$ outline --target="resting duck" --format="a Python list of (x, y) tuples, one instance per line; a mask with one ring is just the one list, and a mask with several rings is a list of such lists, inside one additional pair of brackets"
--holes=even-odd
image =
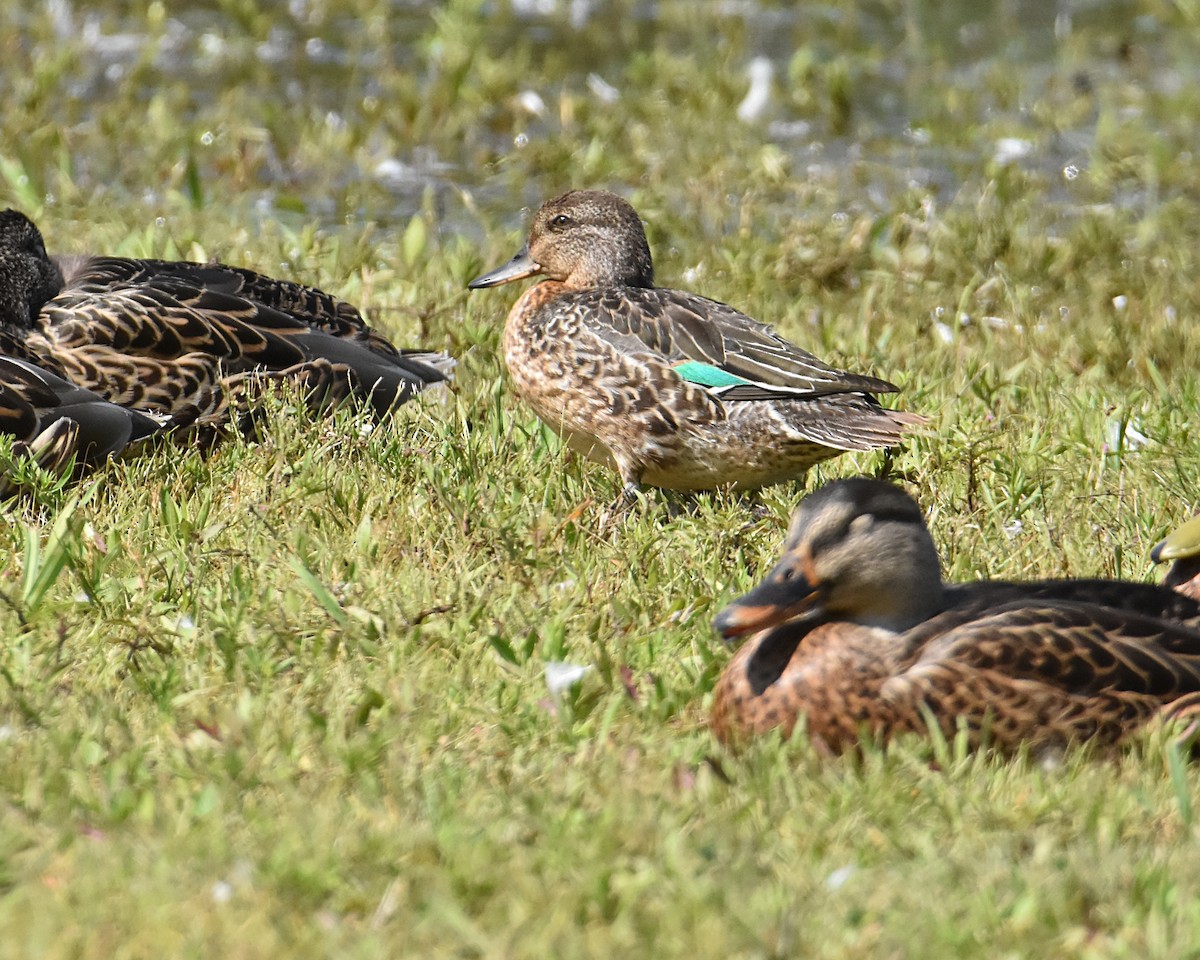
[(367, 401), (378, 416), (386, 413), (428, 385), (446, 379), (454, 361), (444, 354), (398, 350), (364, 323), (355, 307), (318, 289), (225, 265), (86, 255), (48, 256), (39, 230), (22, 212), (0, 211), (0, 325), (5, 353), (44, 367), (115, 404), (146, 413), (197, 439), (212, 439), (227, 422), (240, 422), (250, 414), (255, 396), (272, 380), (298, 383), (315, 409), (352, 396)]
[(963, 723), (973, 747), (986, 742), (1008, 751), (1025, 742), (1053, 746), (1084, 739), (1114, 744), (1155, 716), (1194, 713), (1200, 691), (1200, 603), (1157, 585), (1107, 580), (942, 583), (937, 552), (918, 505), (900, 488), (875, 480), (859, 478), (830, 483), (802, 501), (792, 520), (781, 559), (758, 587), (726, 607), (713, 624), (726, 639), (753, 634), (725, 669), (715, 689), (711, 726), (720, 740), (733, 743), (777, 728), (787, 736), (803, 716), (816, 743), (837, 752), (857, 743), (862, 735), (881, 740), (904, 731), (928, 732), (931, 719), (949, 739)]
[(604, 191), (573, 191), (545, 202), (534, 216), (527, 244), (510, 262), (470, 282), (469, 288), (486, 288), (536, 275), (546, 278), (526, 291), (509, 312), (503, 338), (506, 362), (519, 395), (577, 451), (616, 468), (629, 494), (643, 483), (674, 490), (702, 490), (727, 485), (750, 489), (802, 475), (809, 467), (843, 451), (881, 448), (897, 444), (909, 428), (925, 422), (923, 417), (882, 408), (872, 394), (897, 390), (890, 382), (833, 368), (730, 306), (684, 291), (655, 287), (651, 256), (639, 216), (624, 199)]

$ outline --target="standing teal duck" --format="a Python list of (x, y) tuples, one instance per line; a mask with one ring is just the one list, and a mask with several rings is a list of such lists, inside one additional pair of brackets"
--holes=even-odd
[(573, 191), (544, 203), (534, 217), (527, 244), (509, 263), (470, 282), (470, 288), (485, 288), (536, 275), (546, 277), (520, 297), (508, 315), (504, 336), (505, 359), (519, 395), (576, 450), (617, 469), (628, 493), (643, 483), (674, 490), (702, 490), (727, 485), (750, 489), (802, 475), (809, 467), (843, 451), (883, 448), (898, 443), (908, 429), (925, 422), (923, 416), (883, 409), (871, 394), (897, 390), (887, 381), (838, 370), (775, 334), (770, 328), (724, 304), (691, 293), (655, 287), (650, 252), (638, 213), (622, 198), (604, 191)]
[(33, 364), (112, 403), (145, 414), (187, 436), (208, 442), (228, 423), (250, 418), (256, 397), (271, 381), (298, 383), (314, 410), (353, 396), (366, 402), (381, 416), (430, 384), (446, 379), (453, 361), (444, 354), (399, 350), (364, 323), (356, 308), (318, 289), (224, 265), (85, 255), (49, 256), (38, 228), (18, 210), (0, 211), (0, 354)]

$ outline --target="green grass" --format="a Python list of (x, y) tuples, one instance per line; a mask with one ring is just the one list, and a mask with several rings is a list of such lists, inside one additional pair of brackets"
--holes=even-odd
[[(1058, 765), (964, 755), (955, 744), (909, 743), (830, 761), (800, 740), (726, 754), (705, 729), (710, 690), (729, 654), (709, 620), (773, 560), (790, 510), (805, 490), (837, 475), (890, 473), (925, 504), (950, 577), (1155, 576), (1146, 552), (1200, 500), (1194, 422), (1200, 403), (1200, 182), (1191, 153), (1200, 116), (1196, 4), (1147, 1), (1082, 9), (1056, 42), (1050, 13), (1009, 4), (975, 17), (966, 4), (836, 2), (795, 15), (768, 3), (764, 21), (694, 2), (612, 3), (575, 31), (566, 10), (524, 21), (504, 3), (395, 6), (372, 0), (273, 7), (224, 1), (182, 17), (192, 31), (178, 40), (165, 5), (94, 14), (101, 35), (144, 30), (152, 40), (117, 66), (83, 36), (56, 38), (49, 16), (9, 1), (0, 58), (6, 134), (0, 153), (0, 199), (35, 216), (53, 249), (221, 259), (306, 279), (355, 300), (397, 342), (451, 350), (460, 360), (457, 385), (372, 429), (351, 410), (315, 423), (280, 397), (260, 440), (233, 440), (214, 453), (152, 449), (68, 490), (48, 479), (0, 513), (0, 957), (1200, 957), (1200, 843), (1194, 809), (1200, 774), (1157, 734), (1113, 758), (1078, 750)], [(568, 186), (613, 186), (646, 216), (660, 280), (734, 303), (826, 358), (903, 383), (899, 405), (931, 415), (934, 429), (891, 455), (847, 456), (762, 495), (763, 517), (730, 493), (707, 494), (682, 513), (658, 495), (614, 523), (617, 477), (570, 457), (508, 389), (496, 343), (513, 290), (465, 294), (465, 281), (516, 251), (525, 207)], [(771, 112), (759, 125), (736, 122), (748, 60), (765, 45), (778, 62)], [(555, 697), (544, 672), (555, 661), (590, 667), (579, 685)], [(1000, 137), (1028, 140), (1034, 154), (1011, 166), (994, 159)], [(427, 172), (396, 184), (375, 174), (388, 158)], [(800, 140), (771, 133), (771, 119), (810, 124)], [(331, 62), (307, 58), (312, 36), (346, 55)], [(607, 104), (587, 84), (592, 71), (620, 92)], [(547, 108), (530, 114), (518, 94), (532, 90)], [(282, 60), (260, 55), (278, 29)]]

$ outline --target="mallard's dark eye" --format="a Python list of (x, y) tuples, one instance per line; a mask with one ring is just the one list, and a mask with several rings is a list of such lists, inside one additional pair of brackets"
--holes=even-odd
[(550, 221), (550, 225), (552, 228), (561, 229), (572, 225), (574, 221), (567, 215), (563, 214), (559, 214)]

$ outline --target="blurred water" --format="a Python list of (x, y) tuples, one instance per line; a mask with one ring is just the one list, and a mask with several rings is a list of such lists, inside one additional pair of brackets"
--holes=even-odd
[[(118, 93), (143, 103), (172, 84), (188, 91), (173, 104), (179, 123), (198, 122), (231, 92), (303, 118), (317, 116), (331, 139), (348, 130), (367, 130), (335, 177), (276, 159), (267, 142), (264, 161), (253, 169), (254, 208), (266, 217), (286, 210), (335, 222), (347, 215), (335, 198), (341, 185), (365, 178), (388, 199), (351, 214), (402, 220), (431, 192), (471, 191), (479, 204), (511, 207), (514, 186), (498, 175), (508, 157), (558, 129), (559, 92), (567, 88), (601, 108), (619, 110), (631, 61), (661, 44), (701, 59), (736, 43), (746, 96), (731, 106), (728, 123), (752, 125), (809, 177), (856, 177), (853, 186), (867, 204), (883, 205), (896, 189), (915, 188), (949, 196), (980, 163), (1034, 170), (1065, 187), (1086, 167), (1094, 138), (1095, 110), (1083, 108), (1076, 122), (1048, 124), (1034, 115), (1036, 102), (1085, 98), (1134, 51), (1151, 65), (1139, 82), (1165, 90), (1200, 82), (1200, 63), (1159, 55), (1173, 39), (1163, 23), (1135, 3), (1023, 0), (982, 4), (967, 2), (790, 3), (744, 0), (607, 3), (597, 0), (496, 0), (480, 10), (478, 42), (499, 58), (508, 50), (532, 50), (531, 63), (553, 64), (553, 75), (530, 75), (527, 88), (505, 99), (506, 120), (497, 122), (485, 104), (471, 129), (397, 147), (394, 136), (381, 135), (396, 73), (407, 76), (437, 96), (455, 38), (446, 28), (446, 4), (408, 0), (356, 10), (308, 0), (246, 8), (231, 3), (157, 4), (135, 14), (124, 5), (50, 0), (43, 8), (25, 4), (8, 11), (10, 31), (32, 62), (69, 43), (83, 49), (63, 74), (63, 91), (78, 108), (76, 124), (87, 125), (90, 104), (102, 104)], [(856, 51), (858, 68), (845, 80), (843, 121), (799, 106), (806, 78), (846, 50)], [(929, 96), (929, 77), (962, 93), (965, 113), (987, 125), (978, 136), (936, 115), (946, 98)], [(1001, 96), (1006, 75), (1019, 79), (1014, 97)], [(525, 202), (536, 203), (540, 186), (530, 182)], [(96, 163), (95, 180), (107, 181), (104, 165)], [(76, 170), (87, 190), (88, 163)], [(220, 134), (204, 131), (201, 147)]]

